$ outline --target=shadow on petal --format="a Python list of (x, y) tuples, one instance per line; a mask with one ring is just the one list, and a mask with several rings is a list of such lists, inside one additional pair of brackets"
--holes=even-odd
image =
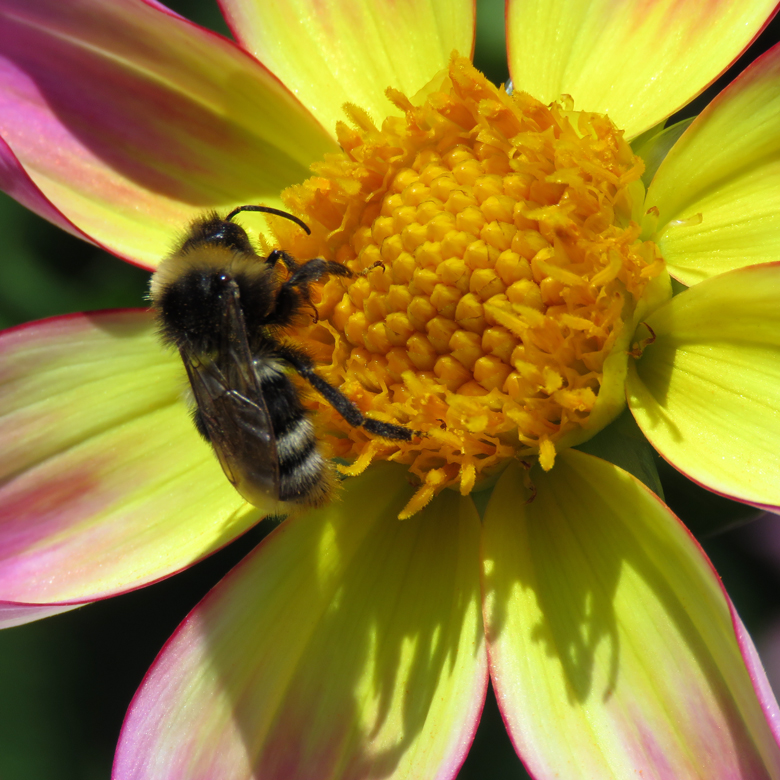
[[(559, 772), (569, 777), (622, 777), (628, 772), (646, 772), (648, 776), (765, 778), (780, 769), (780, 757), (739, 650), (725, 595), (706, 557), (684, 527), (657, 498), (626, 473), (592, 456), (567, 450), (548, 474), (535, 473), (537, 497), (525, 506), (519, 475), (508, 472), (499, 484), (486, 514), (484, 538), (486, 622), (492, 672), (499, 702), (517, 748), (533, 772)], [(550, 733), (567, 733), (563, 744), (553, 745)], [(571, 775), (572, 761), (581, 774)]]
[(435, 777), (454, 777), (472, 740), (485, 695), (487, 672), (480, 609), (478, 549), (479, 522), (471, 501), (448, 491), (412, 520), (396, 520), (412, 492), (403, 469), (382, 463), (347, 484), (342, 501), (286, 521), (203, 601), (178, 631), (149, 674), (128, 715), (116, 764), (116, 778), (152, 778), (170, 774), (190, 778), (296, 778)]

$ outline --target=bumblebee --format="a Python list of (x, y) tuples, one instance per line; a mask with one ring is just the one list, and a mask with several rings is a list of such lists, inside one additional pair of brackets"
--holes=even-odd
[(408, 428), (364, 417), (352, 401), (315, 372), (313, 360), (303, 349), (283, 337), (283, 330), (299, 318), (310, 301), (309, 286), (328, 276), (353, 276), (346, 266), (317, 257), (300, 264), (286, 251), (274, 250), (265, 258), (254, 252), (245, 229), (231, 220), (242, 211), (259, 211), (289, 218), (309, 234), (309, 228), (295, 216), (274, 208), (248, 205), (236, 208), (223, 219), (214, 211), (195, 220), (178, 248), (164, 259), (151, 279), (150, 294), (162, 342), (178, 349), (188, 376), (194, 401), (192, 415), (196, 429), (212, 446), (225, 474), (246, 501), (267, 508), (270, 500), (317, 506), (327, 501), (335, 481), (333, 465), (320, 453), (312, 422), (289, 372), (295, 371), (326, 399), (349, 424), (385, 438), (409, 441), (414, 433)]

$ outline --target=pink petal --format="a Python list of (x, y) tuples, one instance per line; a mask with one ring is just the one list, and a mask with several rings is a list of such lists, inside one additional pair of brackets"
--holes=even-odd
[(757, 640), (758, 650), (772, 691), (780, 692), (780, 621), (776, 612), (772, 615), (770, 624), (764, 628)]
[(61, 317), (8, 330), (0, 336), (0, 539), (0, 600), (22, 604), (58, 606), (92, 600), (138, 587), (178, 571), (229, 542), (259, 519), (261, 511), (245, 504), (226, 479), (210, 447), (195, 432), (182, 394), (187, 382), (179, 359), (160, 347), (149, 312), (125, 311)]
[(28, 604), (0, 601), (0, 629), (8, 628), (27, 623), (76, 609), (81, 604), (59, 605), (48, 605)]
[(0, 189), (29, 209), (39, 214), (59, 227), (85, 240), (89, 240), (88, 236), (65, 217), (43, 194), (26, 172), (13, 152), (4, 140), (0, 137)]
[(728, 603), (738, 644), (742, 653), (747, 669), (765, 716), (776, 742), (780, 745), (780, 712), (776, 698), (754, 644), (734, 606), (724, 588), (724, 594)]
[[(194, 215), (206, 208), (264, 201), (277, 204), (281, 189), (306, 177), (309, 163), (335, 147), (313, 118), (277, 80), (235, 44), (190, 23), (158, 5), (134, 0), (83, 0), (77, 3), (52, 0), (1, 0), (0, 9), (0, 133), (44, 197), (81, 230), (116, 253), (153, 266), (168, 249), (172, 240)], [(40, 213), (53, 216), (45, 204)]]

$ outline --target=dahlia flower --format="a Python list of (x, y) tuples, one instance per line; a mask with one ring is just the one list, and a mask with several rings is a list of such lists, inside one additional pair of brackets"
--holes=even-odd
[[(292, 515), (197, 605), (159, 655), (129, 709), (114, 766), (115, 779), (455, 777), (473, 738), (490, 678), (517, 754), (535, 778), (780, 778), (779, 712), (752, 644), (707, 557), (658, 496), (647, 441), (676, 468), (713, 491), (768, 510), (780, 506), (780, 165), (780, 49), (772, 49), (744, 71), (694, 122), (663, 128), (666, 119), (705, 88), (746, 48), (776, 11), (773, 2), (633, 1), (509, 0), (507, 46), (513, 89), (492, 85), (473, 67), (474, 5), (464, 0), (222, 2), (236, 44), (196, 26), (152, 0), (0, 0), (1, 187), (42, 216), (132, 262), (152, 269), (202, 211), (260, 203), (293, 212), (311, 227), (311, 236), (279, 218), (240, 217), (264, 254), (278, 246), (302, 260), (319, 256), (347, 265), (353, 276), (327, 279), (314, 296), (318, 316), (286, 334), (315, 356), (321, 373), (369, 415), (419, 432), (409, 443), (378, 439), (350, 426), (316, 393), (307, 398), (324, 447), (345, 477), (330, 505)], [(160, 345), (148, 310), (79, 314), (28, 324), (2, 334), (0, 596), (5, 626), (43, 617), (165, 578), (220, 548), (270, 512), (241, 500), (189, 418), (182, 362)]]

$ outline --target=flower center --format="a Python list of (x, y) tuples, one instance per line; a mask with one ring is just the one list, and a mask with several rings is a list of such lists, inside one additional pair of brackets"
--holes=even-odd
[(321, 373), (373, 417), (406, 425), (421, 434), (408, 443), (377, 439), (347, 425), (323, 400), (311, 399), (333, 455), (352, 464), (341, 470), (355, 475), (378, 457), (406, 464), (421, 486), (402, 516), (416, 513), (440, 488), (456, 485), (466, 495), (513, 457), (552, 468), (556, 449), (582, 442), (600, 430), (623, 409), (628, 344), (638, 320), (667, 294), (665, 265), (655, 244), (639, 240), (643, 164), (606, 116), (573, 110), (565, 103), (546, 106), (524, 93), (510, 95), (489, 83), (466, 59), (454, 57), (449, 68), (416, 104), (392, 89), (387, 94), (404, 115), (386, 119), (380, 131), (359, 108), (348, 109), (355, 128), (340, 124), (337, 133), (343, 151), (312, 166), (314, 177), (284, 193), (285, 204), (312, 226), (312, 237), (303, 237), (288, 225), (276, 224), (279, 244), (299, 257), (323, 256), (346, 264), (356, 274), (352, 279), (332, 278), (322, 287), (317, 323), (296, 329), (295, 335), (321, 364)]

